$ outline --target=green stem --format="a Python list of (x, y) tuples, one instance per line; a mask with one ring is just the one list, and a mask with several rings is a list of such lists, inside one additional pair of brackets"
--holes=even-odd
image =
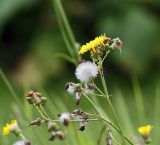
[(101, 130), (97, 141), (97, 145), (101, 145), (101, 143), (102, 135), (106, 128), (106, 126), (104, 126)]
[(25, 136), (21, 133), (17, 134), (23, 139), (21, 140), (25, 140), (26, 141), (27, 140)]
[(49, 117), (42, 105), (40, 105), (40, 107), (43, 112), (46, 116), (48, 119)]
[[(90, 113), (85, 112), (85, 114), (92, 116), (98, 117), (99, 118), (106, 122), (111, 126), (119, 133), (121, 134), (121, 130), (113, 123), (102, 116)], [(127, 143), (131, 143), (129, 144), (134, 145), (127, 136), (124, 135), (124, 139), (127, 141), (129, 142)]]
[(121, 145), (113, 135), (114, 134), (110, 133), (112, 139), (115, 141), (117, 145)]
[(42, 112), (39, 108), (40, 107), (38, 107), (34, 104), (33, 104), (42, 117), (43, 118), (46, 120), (48, 120), (48, 118), (46, 118)]
[[(96, 119), (92, 118), (94, 119), (86, 119), (89, 121), (100, 121), (102, 119)], [(82, 120), (69, 120), (69, 122), (80, 122)], [(60, 120), (50, 120), (53, 122), (60, 122)]]
[[(131, 145), (135, 145), (125, 136), (124, 135), (122, 132), (121, 128), (119, 126), (117, 127), (111, 122), (100, 115), (90, 114), (91, 113), (86, 113), (86, 114), (95, 116), (100, 118), (105, 121), (118, 131), (122, 136), (124, 140), (125, 141), (125, 138)], [(84, 93), (82, 94), (86, 97), (87, 101), (88, 99), (89, 101), (94, 107), (99, 114), (100, 114), (100, 113), (98, 109), (92, 100)], [(118, 127), (119, 127), (119, 128), (118, 129)], [(127, 142), (125, 142), (125, 143), (126, 143)]]
[(118, 119), (117, 115), (111, 102), (109, 98), (107, 87), (104, 77), (104, 74), (102, 68), (103, 68), (101, 63), (101, 66), (99, 70), (100, 76), (102, 83), (106, 98), (106, 99), (108, 103), (113, 116), (114, 116), (117, 122), (118, 126), (120, 130), (120, 134), (122, 135), (124, 142), (125, 145), (126, 143), (123, 132), (121, 128), (120, 123)]
[(96, 111), (100, 114), (100, 113), (97, 107), (91, 99), (83, 92), (83, 94), (86, 98), (94, 107)]

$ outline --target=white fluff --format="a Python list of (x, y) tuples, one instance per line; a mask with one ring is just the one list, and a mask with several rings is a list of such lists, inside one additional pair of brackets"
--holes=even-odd
[(64, 122), (64, 120), (69, 120), (70, 118), (70, 114), (66, 113), (62, 113), (59, 119), (60, 119), (61, 122)]
[(75, 90), (75, 86), (73, 84), (69, 84), (68, 89), (67, 88), (68, 93), (73, 94)]
[(98, 72), (98, 68), (96, 64), (88, 61), (86, 62), (84, 62), (80, 64), (77, 66), (75, 74), (77, 78), (78, 79), (82, 82), (86, 82), (90, 80), (88, 79), (92, 77), (93, 78), (97, 77)]
[(15, 143), (12, 145), (25, 145), (25, 141), (24, 140), (20, 140)]

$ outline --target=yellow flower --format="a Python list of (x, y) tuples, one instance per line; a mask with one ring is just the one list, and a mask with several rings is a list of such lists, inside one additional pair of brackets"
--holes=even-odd
[(80, 48), (79, 53), (80, 54), (82, 54), (88, 51), (94, 51), (92, 52), (96, 53), (96, 49), (100, 46), (103, 46), (109, 42), (110, 38), (104, 35), (100, 35), (102, 36), (97, 37), (93, 40), (88, 43), (87, 43)]
[(138, 128), (138, 132), (143, 136), (148, 136), (150, 133), (153, 127), (154, 126), (148, 125), (141, 127)]
[(17, 127), (17, 121), (16, 120), (12, 120), (10, 124), (9, 123), (5, 124), (7, 125), (3, 127), (3, 132), (2, 130), (3, 134), (4, 135), (10, 134), (9, 133), (14, 131)]

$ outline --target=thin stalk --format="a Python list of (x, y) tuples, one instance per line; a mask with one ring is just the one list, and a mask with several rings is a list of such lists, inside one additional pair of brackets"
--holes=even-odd
[(95, 93), (91, 93), (91, 95), (99, 96), (100, 97), (105, 98), (103, 95)]
[(43, 112), (46, 116), (48, 119), (49, 117), (44, 108), (41, 104), (40, 107)]
[(100, 76), (102, 83), (106, 98), (106, 99), (108, 103), (113, 116), (114, 116), (117, 122), (118, 126), (120, 130), (120, 132), (124, 141), (124, 144), (126, 144), (126, 143), (122, 129), (119, 121), (117, 115), (111, 102), (109, 98), (107, 87), (104, 77), (103, 70), (99, 70)]
[(21, 133), (17, 134), (20, 135), (18, 136), (22, 138), (23, 141), (24, 139), (26, 141), (27, 140), (25, 136)]
[(102, 135), (106, 128), (106, 126), (104, 126), (101, 130), (97, 141), (97, 145), (101, 145), (101, 143)]
[(103, 63), (105, 59), (110, 52), (110, 49), (109, 52), (108, 50), (102, 60), (102, 64)]
[[(96, 119), (92, 118), (94, 119), (86, 119), (89, 121), (100, 121), (102, 119)], [(69, 122), (80, 122), (82, 120), (69, 120)], [(59, 120), (50, 120), (53, 122), (62, 122)]]
[(42, 112), (41, 113), (41, 109), (40, 111), (39, 108), (34, 104), (33, 104), (39, 113), (42, 117), (43, 118), (46, 120), (48, 120), (48, 118), (46, 118)]
[[(106, 124), (108, 124), (114, 128), (117, 132), (121, 134), (121, 130), (113, 123), (105, 118), (105, 117), (98, 115), (90, 113), (85, 112), (85, 114), (92, 116), (98, 117), (99, 118), (106, 122), (108, 123)], [(127, 143), (131, 143), (129, 144), (134, 145), (127, 136), (124, 135), (124, 139), (127, 141), (129, 142)]]
[[(86, 114), (95, 116), (100, 118), (105, 121), (118, 131), (122, 136), (125, 142), (125, 139), (132, 145), (134, 144), (126, 137), (125, 136), (122, 132), (121, 128), (120, 127), (120, 126), (117, 127), (111, 122), (100, 115), (90, 114), (91, 113), (86, 113)], [(98, 109), (92, 100), (84, 93), (83, 94), (86, 98), (94, 107), (99, 114), (100, 114), (99, 110)], [(118, 129), (118, 127), (119, 127), (119, 128)], [(126, 142), (125, 143), (126, 145)]]
[(91, 99), (83, 92), (83, 94), (86, 98), (94, 107), (96, 111), (100, 114), (100, 113), (97, 107)]
[(112, 139), (116, 142), (117, 145), (121, 145), (113, 135), (112, 133), (110, 134)]

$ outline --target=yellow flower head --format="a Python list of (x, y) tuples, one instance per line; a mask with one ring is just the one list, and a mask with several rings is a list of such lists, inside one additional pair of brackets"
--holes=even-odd
[(17, 126), (17, 121), (16, 120), (12, 120), (10, 124), (9, 123), (5, 124), (7, 125), (3, 127), (3, 132), (2, 130), (4, 136), (5, 135), (6, 135), (13, 131), (14, 131), (14, 130)]
[(79, 53), (80, 54), (82, 54), (88, 51), (94, 51), (92, 52), (96, 53), (96, 49), (100, 46), (103, 46), (109, 42), (110, 38), (104, 35), (100, 35), (102, 36), (97, 37), (93, 40), (88, 43), (87, 43), (80, 48)]
[(138, 128), (138, 132), (143, 136), (148, 136), (150, 133), (153, 127), (154, 126), (148, 125), (141, 127)]

